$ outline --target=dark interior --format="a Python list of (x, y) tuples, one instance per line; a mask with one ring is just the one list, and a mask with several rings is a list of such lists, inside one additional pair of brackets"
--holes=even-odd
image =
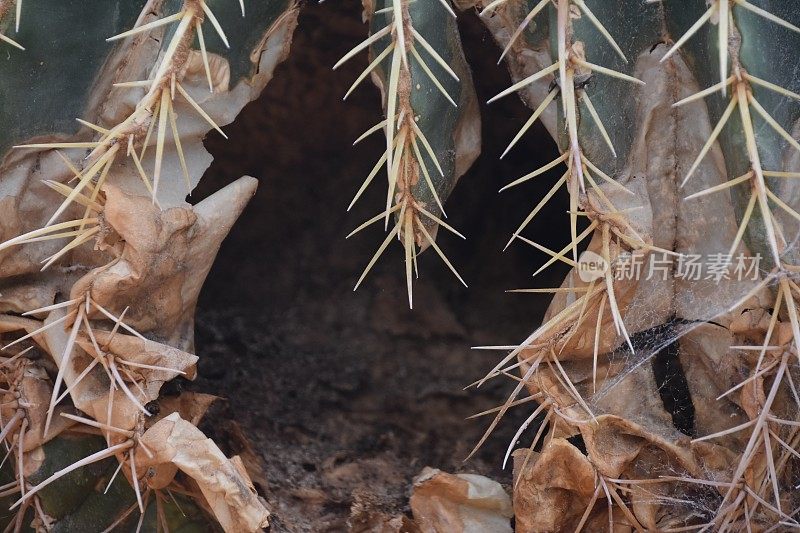
[[(531, 274), (548, 258), (522, 242), (500, 252), (509, 235), (556, 179), (552, 173), (499, 195), (499, 187), (558, 156), (554, 143), (538, 124), (502, 162), (498, 157), (531, 112), (514, 96), (482, 108), (484, 152), (447, 201), (449, 222), (467, 236), (466, 242), (440, 231), (438, 242), (471, 287), (463, 288), (431, 250), (420, 257), (420, 278), (415, 285), (416, 310), (408, 310), (401, 247), (392, 245), (357, 293), (352, 286), (384, 237), (379, 224), (346, 241), (350, 230), (381, 210), (386, 185), (378, 179), (349, 214), (344, 209), (382, 151), (383, 142), (377, 135), (353, 148), (351, 142), (382, 117), (378, 90), (366, 82), (344, 103), (341, 97), (366, 64), (363, 55), (333, 73), (332, 64), (367, 35), (359, 3), (353, 0), (305, 4), (289, 58), (277, 68), (272, 82), (226, 131), (230, 140), (211, 134), (206, 143), (215, 159), (193, 200), (203, 198), (244, 174), (259, 178), (260, 189), (222, 247), (201, 298), (196, 329), (201, 378), (187, 387), (222, 396), (203, 426), (232, 452), (260, 460), (265, 471), (256, 480), (272, 511), (272, 531), (342, 531), (372, 513), (406, 513), (412, 479), (427, 465), (449, 471), (483, 473), (508, 485), (512, 473), (500, 469), (507, 443), (529, 411), (524, 407), (512, 412), (474, 459), (463, 462), (491, 420), (464, 420), (471, 414), (499, 405), (511, 389), (509, 381), (491, 381), (479, 389), (463, 388), (485, 374), (497, 362), (500, 352), (470, 350), (473, 345), (518, 343), (540, 323), (549, 298), (544, 295), (506, 294), (508, 288), (559, 285), (567, 269), (557, 266), (532, 280)], [(472, 70), (481, 103), (511, 84), (505, 67), (497, 64), (499, 50), (473, 10), (459, 16), (465, 52)], [(535, 221), (526, 234), (553, 248), (568, 242), (566, 194), (561, 194)]]

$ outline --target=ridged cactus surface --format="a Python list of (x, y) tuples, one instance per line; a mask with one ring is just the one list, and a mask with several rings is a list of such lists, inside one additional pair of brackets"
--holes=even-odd
[[(556, 178), (531, 204), (505, 246), (532, 246), (549, 257), (533, 275), (559, 262), (572, 268), (562, 285), (521, 290), (553, 296), (546, 318), (521, 343), (495, 347), (506, 354), (481, 381), (511, 377), (514, 393), (496, 409), (481, 446), (511, 408), (529, 410), (501, 461), (514, 463), (514, 510), (517, 531), (771, 531), (798, 528), (800, 286), (798, 256), (800, 152), (800, 75), (794, 67), (800, 47), (800, 9), (786, 0), (477, 0), (376, 0), (363, 2), (366, 38), (333, 67), (360, 57), (366, 66), (349, 91), (369, 79), (380, 91), (382, 107), (362, 137), (382, 134), (386, 145), (364, 182), (357, 184), (351, 208), (374, 183), (386, 183), (385, 202), (351, 236), (371, 224), (383, 224), (386, 234), (355, 284), (356, 289), (395, 239), (402, 245), (406, 291), (411, 308), (419, 253), (429, 248), (467, 285), (435, 239), (441, 229), (465, 238), (446, 218), (446, 200), (481, 150), (479, 106), (459, 35), (457, 9), (476, 9), (502, 48), (513, 84), (488, 101), (520, 95), (532, 112), (503, 155), (540, 119), (559, 147), (555, 160), (522, 176), (496, 176), (504, 194), (528, 195), (530, 182)], [(211, 161), (201, 139), (230, 122), (263, 89), (288, 50), (299, 7), (293, 1), (173, 0), (108, 1), (0, 0), (3, 59), (0, 63), (0, 205), (5, 213), (0, 226), (0, 331), (3, 345), (2, 434), (10, 454), (2, 472), (10, 527), (61, 531), (147, 528), (158, 531), (254, 531), (267, 525), (269, 515), (239, 458), (228, 458), (196, 428), (209, 399), (195, 396), (179, 408), (159, 395), (163, 384), (178, 377), (194, 378), (193, 315), (199, 292), (222, 240), (255, 190), (255, 180), (244, 177), (194, 206), (186, 201)], [(568, 194), (562, 229), (570, 244), (555, 251), (540, 243), (539, 215), (561, 190)]]
[(254, 3), (203, 0), (130, 2), (15, 1), (0, 3), (4, 46), (0, 67), (3, 133), (0, 138), (3, 218), (0, 244), (3, 424), (1, 438), (8, 452), (4, 465), (5, 523), (11, 531), (256, 531), (268, 525), (268, 513), (239, 457), (228, 458), (196, 426), (214, 398), (187, 392), (179, 399), (159, 396), (163, 384), (178, 377), (195, 378), (197, 357), (186, 350), (193, 350), (193, 316), (198, 294), (221, 242), (255, 190), (255, 180), (246, 176), (194, 206), (185, 201), (212, 160), (201, 144), (207, 132), (230, 123), (246, 103), (256, 98), (288, 51), (298, 8), (291, 0)]
[[(545, 417), (529, 451), (516, 454), (515, 505), (518, 531), (609, 530), (620, 527), (652, 531), (778, 529), (795, 524), (798, 396), (798, 326), (796, 273), (798, 198), (795, 188), (800, 148), (796, 140), (800, 78), (791, 66), (799, 36), (797, 10), (783, 2), (714, 1), (596, 2), (573, 0), (523, 2), (501, 1), (483, 4), (483, 19), (505, 51), (516, 89), (557, 139), (562, 156), (555, 162), (567, 170), (556, 186), (569, 188), (572, 243), (562, 250), (549, 250), (535, 242), (536, 226), (529, 216), (513, 237), (574, 266), (561, 288), (557, 288), (544, 324), (507, 356), (486, 378), (518, 367), (523, 379), (497, 418), (528, 392), (539, 406), (528, 421)], [(587, 257), (596, 257), (604, 267), (587, 273)], [(665, 369), (684, 383), (664, 384)], [(540, 178), (541, 168), (516, 183)]]

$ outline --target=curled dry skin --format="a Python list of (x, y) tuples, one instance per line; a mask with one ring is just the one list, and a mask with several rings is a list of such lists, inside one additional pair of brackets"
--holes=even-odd
[[(162, 2), (148, 2), (135, 28), (107, 40), (122, 43), (99, 65), (92, 95), (87, 96), (99, 121), (78, 120), (84, 128), (76, 138), (46, 138), (18, 146), (6, 157), (4, 199), (14, 214), (4, 226), (0, 257), (7, 282), (2, 298), (2, 314), (4, 421), (1, 437), (18, 460), (11, 462), (15, 481), (3, 488), (12, 512), (11, 529), (29, 523), (75, 530), (111, 530), (123, 524), (166, 530), (194, 523), (216, 528), (194, 511), (202, 509), (225, 531), (255, 531), (267, 526), (269, 514), (238, 457), (229, 459), (194, 426), (210, 402), (158, 402), (161, 385), (179, 376), (194, 379), (197, 357), (191, 353), (194, 308), (203, 282), (224, 237), (256, 190), (256, 179), (244, 177), (193, 207), (183, 201), (210, 163), (201, 141), (209, 129), (231, 122), (240, 109), (260, 93), (287, 52), (296, 22), (297, 6), (291, 1), (253, 8), (255, 20), (246, 19), (239, 37), (256, 47), (210, 50), (202, 31), (209, 23), (224, 46), (229, 45), (220, 23), (205, 0), (186, 0), (176, 14), (156, 19)], [(101, 491), (80, 492), (72, 476), (80, 469)], [(79, 495), (65, 503), (51, 491), (60, 485)], [(249, 72), (231, 74), (238, 53), (250, 63)], [(60, 196), (52, 215), (30, 205), (49, 205)], [(176, 187), (174, 178), (183, 174), (184, 186)], [(42, 186), (17, 185), (41, 180)], [(74, 160), (76, 150), (89, 154)], [(196, 38), (201, 50), (191, 49)]]
[[(511, 183), (518, 184), (564, 162), (568, 171), (512, 236), (574, 267), (561, 288), (528, 290), (555, 293), (543, 325), (516, 347), (480, 382), (499, 376), (511, 376), (517, 385), (506, 403), (488, 414), (496, 415), (486, 436), (510, 407), (536, 401), (537, 407), (509, 444), (509, 455), (523, 434), (533, 432), (531, 447), (515, 452), (515, 514), (519, 531), (636, 530), (646, 531), (729, 530), (774, 530), (797, 527), (798, 394), (795, 386), (800, 337), (795, 239), (797, 214), (793, 187), (777, 180), (796, 177), (799, 146), (793, 136), (797, 79), (757, 73), (770, 70), (752, 48), (769, 38), (777, 48), (792, 43), (800, 29), (789, 21), (785, 8), (778, 14), (743, 0), (687, 3), (626, 2), (614, 7), (575, 0), (527, 2), (500, 0), (483, 5), (483, 19), (501, 45), (516, 83), (497, 97), (519, 90), (534, 112), (521, 134), (540, 116), (559, 142), (563, 155), (547, 166)], [(762, 254), (767, 266), (750, 278), (686, 278), (670, 266), (664, 279), (611, 278), (611, 267), (593, 282), (580, 279), (576, 245), (591, 235), (588, 248), (613, 266), (639, 255), (645, 273), (666, 253), (679, 262), (691, 255), (718, 256), (730, 273), (735, 254)], [(562, 184), (570, 189), (571, 242), (562, 251), (552, 251), (519, 234)], [(692, 428), (676, 428), (680, 412), (669, 412), (656, 371), (670, 352), (685, 372)], [(722, 82), (707, 73), (708, 49), (715, 51)], [(598, 185), (587, 179), (604, 167), (613, 180)], [(591, 64), (586, 57), (600, 57), (622, 71)], [(633, 76), (645, 84), (635, 92), (622, 88)], [(575, 218), (587, 217), (588, 228), (578, 235)], [(612, 100), (590, 102), (588, 93)]]

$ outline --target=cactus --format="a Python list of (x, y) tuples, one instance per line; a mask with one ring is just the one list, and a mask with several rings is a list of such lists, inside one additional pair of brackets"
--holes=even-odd
[(392, 240), (397, 237), (405, 251), (405, 268), (409, 307), (413, 308), (413, 273), (417, 268), (417, 254), (431, 246), (462, 285), (466, 283), (435, 241), (437, 228), (441, 227), (462, 238), (466, 238), (442, 219), (446, 217), (444, 204), (459, 178), (473, 162), (480, 150), (480, 127), (475, 94), (458, 35), (454, 11), (446, 0), (439, 2), (387, 2), (365, 3), (365, 12), (370, 28), (370, 36), (343, 57), (334, 69), (364, 49), (369, 49), (370, 63), (356, 80), (344, 98), (371, 73), (382, 93), (385, 119), (369, 129), (356, 142), (382, 129), (386, 137), (386, 149), (355, 195), (347, 210), (353, 206), (385, 164), (388, 178), (388, 186), (385, 210), (358, 227), (348, 237), (381, 220), (388, 226), (390, 216), (396, 218), (393, 226), (355, 285), (356, 290)]
[[(520, 234), (554, 191), (540, 202), (512, 237), (535, 247), (574, 267), (561, 287), (535, 291), (556, 293), (544, 324), (508, 354), (484, 380), (518, 368), (523, 377), (507, 402), (497, 410), (493, 428), (526, 388), (538, 407), (515, 436), (508, 453), (538, 415), (545, 418), (528, 451), (517, 455), (515, 493), (518, 531), (614, 530), (616, 526), (652, 531), (771, 529), (796, 526), (797, 391), (798, 293), (795, 280), (796, 195), (790, 178), (797, 177), (798, 144), (794, 137), (800, 80), (789, 68), (765, 57), (783, 57), (798, 44), (797, 12), (784, 3), (737, 0), (602, 3), (577, 0), (526, 2), (499, 0), (483, 5), (482, 17), (503, 48), (512, 75), (518, 82), (498, 97), (518, 90), (535, 112), (527, 125), (540, 116), (564, 154), (551, 164), (511, 183), (516, 185), (564, 162), (568, 170), (554, 188), (566, 185), (570, 192), (571, 244), (554, 252)], [(718, 257), (725, 272), (733, 272), (736, 254), (760, 254), (765, 258), (754, 279), (693, 279), (676, 269), (663, 279), (612, 277), (613, 267), (640, 261), (645, 271), (671, 255), (678, 269), (688, 256)], [(672, 349), (685, 373), (693, 421), (683, 427), (659, 396), (656, 358)], [(576, 252), (580, 240), (591, 237), (587, 249), (602, 257), (606, 270), (586, 281)], [(577, 235), (576, 217), (588, 218), (586, 229)], [(534, 459), (533, 450), (541, 440), (541, 454)], [(578, 436), (585, 446), (585, 454), (576, 447)]]
[[(494, 414), (480, 448), (511, 407), (535, 405), (509, 445), (504, 464), (514, 455), (514, 506), (518, 531), (602, 531), (775, 530), (798, 527), (798, 365), (800, 331), (797, 241), (800, 217), (794, 179), (800, 177), (798, 130), (800, 79), (788, 66), (800, 42), (798, 10), (775, 0), (476, 0), (455, 5), (475, 7), (497, 40), (514, 82), (488, 102), (518, 94), (533, 111), (504, 154), (540, 119), (557, 143), (561, 155), (500, 188), (522, 194), (526, 183), (559, 168), (562, 176), (532, 206), (504, 247), (524, 243), (550, 256), (534, 275), (561, 261), (573, 268), (561, 286), (520, 291), (554, 296), (544, 322), (517, 345), (493, 347), (507, 353), (481, 381), (512, 376), (515, 390)], [(223, 238), (255, 190), (255, 180), (244, 177), (194, 207), (185, 202), (211, 161), (200, 142), (210, 129), (218, 131), (263, 89), (289, 47), (299, 7), (291, 0), (254, 3), (216, 0), (81, 2), (0, 0), (0, 39), (9, 56), (0, 66), (3, 132), (0, 136), (3, 218), (1, 227), (2, 439), (9, 450), (2, 474), (6, 527), (54, 530), (197, 530), (254, 531), (266, 525), (268, 515), (238, 457), (228, 458), (195, 427), (208, 400), (192, 397), (178, 407), (158, 395), (163, 384), (179, 376), (194, 377), (193, 314), (199, 290)], [(387, 235), (355, 284), (356, 290), (394, 239), (402, 244), (409, 307), (420, 253), (430, 246), (463, 285), (467, 285), (435, 240), (440, 227), (464, 238), (446, 219), (446, 199), (480, 152), (480, 120), (472, 78), (460, 41), (455, 9), (448, 0), (363, 1), (368, 34), (334, 68), (366, 51), (366, 66), (345, 96), (369, 77), (381, 92), (383, 118), (355, 141), (383, 132), (386, 147), (352, 199), (350, 209), (378, 176), (387, 176), (386, 205), (349, 235), (382, 221)], [(562, 188), (568, 192), (567, 247), (554, 251), (534, 240), (537, 216)], [(716, 258), (715, 270), (707, 277), (687, 276), (688, 257)], [(685, 391), (663, 394), (665, 364), (679, 367)], [(744, 260), (764, 259), (747, 277), (732, 277)], [(63, 101), (50, 96), (51, 86), (62, 87)], [(670, 404), (683, 401), (688, 417)], [(531, 444), (513, 453), (522, 438)]]
[[(255, 531), (267, 525), (268, 514), (238, 457), (229, 459), (195, 427), (209, 402), (189, 395), (183, 403), (158, 397), (162, 384), (179, 376), (194, 378), (197, 357), (192, 355), (193, 313), (201, 286), (222, 239), (255, 190), (255, 180), (245, 177), (192, 207), (185, 200), (211, 161), (201, 142), (209, 129), (219, 130), (265, 87), (275, 66), (287, 54), (298, 8), (291, 0), (250, 5), (212, 0), (112, 2), (27, 1), (20, 20), (21, 0), (0, 4), (2, 23), (15, 11), (19, 32), (12, 41), (6, 25), (2, 40), (13, 46), (2, 64), (3, 135), (1, 139), (4, 216), (0, 249), (2, 266), (3, 426), (1, 437), (9, 450), (4, 469), (5, 524), (12, 530), (123, 531)], [(237, 27), (236, 39), (229, 42), (224, 28)]]

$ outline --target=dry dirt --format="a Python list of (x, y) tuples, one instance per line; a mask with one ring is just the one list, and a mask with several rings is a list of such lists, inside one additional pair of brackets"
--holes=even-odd
[[(223, 246), (201, 298), (196, 329), (200, 379), (184, 386), (222, 396), (203, 427), (236, 452), (240, 446), (234, 418), (265, 466), (261, 488), (273, 515), (272, 531), (347, 531), (352, 508), (367, 508), (392, 514), (406, 512), (411, 479), (425, 467), (482, 473), (508, 484), (511, 472), (499, 470), (506, 445), (527, 412), (514, 412), (472, 461), (462, 462), (489, 421), (464, 420), (468, 415), (498, 405), (509, 391), (509, 382), (488, 384), (478, 390), (462, 390), (496, 363), (498, 353), (470, 350), (470, 346), (518, 342), (540, 322), (547, 298), (503, 293), (505, 289), (558, 283), (562, 270), (532, 281), (530, 277), (544, 257), (522, 244), (500, 253), (508, 236), (552, 181), (550, 177), (512, 193), (496, 194), (502, 184), (553, 158), (555, 148), (542, 129), (535, 129), (504, 162), (497, 157), (530, 113), (515, 97), (483, 109), (484, 154), (460, 183), (447, 205), (451, 223), (469, 236), (466, 242), (440, 232), (439, 242), (471, 287), (465, 290), (431, 252), (421, 256), (414, 311), (408, 311), (400, 247), (392, 247), (356, 293), (351, 287), (383, 237), (379, 226), (346, 241), (347, 232), (380, 210), (385, 191), (375, 184), (351, 213), (344, 212), (349, 200), (378, 157), (383, 143), (377, 136), (353, 149), (350, 142), (382, 117), (376, 88), (366, 83), (345, 103), (340, 99), (366, 62), (362, 56), (335, 73), (329, 67), (366, 34), (357, 2), (332, 0), (320, 5), (308, 2), (301, 16), (290, 58), (280, 68), (260, 99), (247, 107), (236, 123), (226, 129), (230, 140), (210, 136), (206, 144), (216, 159), (196, 195), (199, 199), (245, 173), (260, 179), (259, 191)], [(473, 12), (460, 17), (466, 53), (475, 74), (479, 100), (484, 101), (510, 84), (506, 71), (495, 64), (499, 52)], [(563, 227), (567, 200), (541, 215), (536, 226), (553, 247), (547, 228)]]

